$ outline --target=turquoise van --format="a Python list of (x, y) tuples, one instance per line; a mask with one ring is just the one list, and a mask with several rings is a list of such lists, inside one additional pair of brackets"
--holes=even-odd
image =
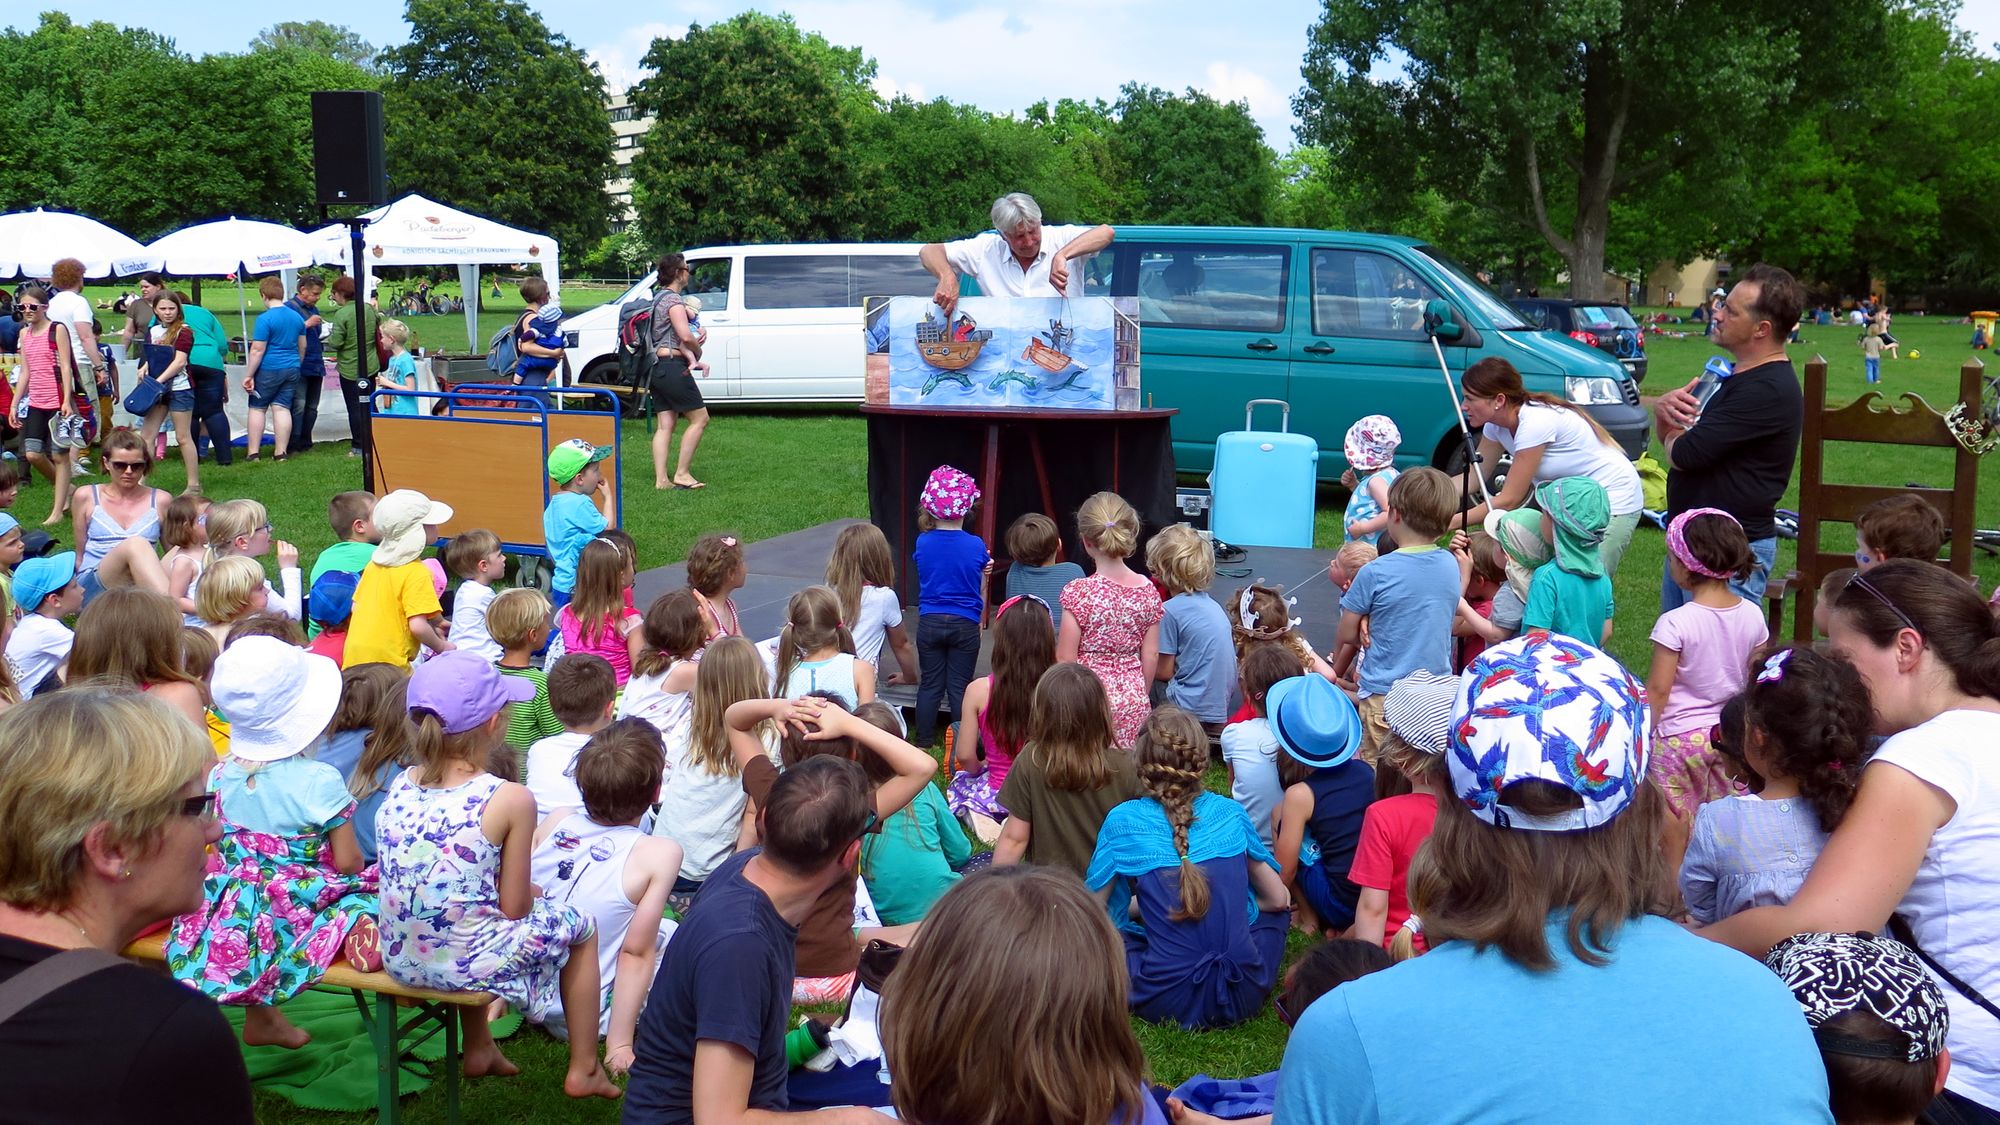
[[(1532, 325), (1434, 247), (1396, 236), (1296, 229), (1118, 226), (1116, 241), (1086, 266), (1087, 294), (1135, 297), (1139, 308), (1142, 393), (1153, 406), (1179, 408), (1171, 428), (1178, 469), (1199, 472), (1211, 469), (1217, 435), (1242, 428), (1246, 401), (1277, 398), (1290, 402), (1292, 430), (1311, 434), (1328, 454), (1318, 461), (1321, 478), (1334, 481), (1347, 466), (1339, 453), (1348, 427), (1365, 414), (1387, 414), (1403, 433), (1398, 466), (1461, 467), (1464, 457), (1453, 406), (1465, 368), (1489, 355), (1505, 358), (1520, 371), (1527, 387), (1564, 398), (1592, 414), (1634, 459), (1645, 450), (1649, 420), (1635, 384), (1617, 361)], [(1441, 344), (1453, 380), (1448, 388), (1424, 316), (1440, 299), (1463, 330)]]

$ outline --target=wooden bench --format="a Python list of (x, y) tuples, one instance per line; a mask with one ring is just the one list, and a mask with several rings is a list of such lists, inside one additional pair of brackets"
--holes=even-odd
[[(384, 972), (364, 972), (341, 960), (332, 965), (315, 988), (349, 992), (375, 1047), (378, 1077), (378, 1121), (390, 1125), (400, 1120), (400, 1078), (403, 1063), (415, 1060), (416, 1049), (443, 1031), (445, 1047), (442, 1066), (448, 1122), (459, 1123), (460, 1043), (457, 1007), (489, 1005), (496, 997), (486, 992), (441, 992), (402, 985)], [(166, 931), (140, 938), (123, 951), (126, 958), (139, 962), (165, 965)], [(399, 1018), (398, 1007), (414, 1009), (407, 1019)]]

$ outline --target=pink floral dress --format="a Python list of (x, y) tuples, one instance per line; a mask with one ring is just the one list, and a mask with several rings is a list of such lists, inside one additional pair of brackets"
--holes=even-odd
[(1163, 609), (1157, 590), (1149, 583), (1127, 588), (1097, 574), (1067, 583), (1059, 598), (1064, 614), (1074, 615), (1081, 633), (1077, 662), (1097, 674), (1110, 699), (1118, 746), (1131, 748), (1150, 710), (1149, 677), (1141, 664), (1141, 646), (1147, 631), (1161, 620)]
[[(230, 820), (232, 802), (250, 802), (247, 793), (231, 785), (233, 759), (216, 770), (219, 811), (225, 831), (208, 856), (202, 908), (176, 919), (167, 941), (167, 962), (173, 976), (223, 1004), (279, 1004), (316, 983), (341, 955), (343, 942), (356, 920), (376, 913), (376, 869), (372, 864), (351, 877), (334, 869), (328, 832), (352, 818), (356, 805), (349, 796), (335, 816), (289, 835), (254, 831)], [(297, 786), (302, 791), (283, 799), (264, 798), (259, 805), (307, 808), (326, 805), (328, 792), (346, 797), (337, 769), (308, 759), (298, 758), (273, 763), (253, 776), (265, 788)]]

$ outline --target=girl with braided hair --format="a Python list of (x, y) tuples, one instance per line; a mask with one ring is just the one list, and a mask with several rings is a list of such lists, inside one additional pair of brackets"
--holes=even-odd
[(1105, 902), (1125, 941), (1133, 1013), (1148, 1020), (1170, 1020), (1190, 1029), (1226, 1026), (1249, 1018), (1261, 1009), (1277, 977), (1284, 949), (1290, 902), (1271, 853), (1239, 804), (1202, 786), (1209, 753), (1206, 734), (1194, 715), (1169, 704), (1153, 709), (1138, 733), (1135, 748), (1143, 796), (1112, 808), (1100, 832), (1084, 883)]
[(1739, 697), (1743, 702), (1740, 732), (1719, 725), (1711, 735), (1750, 792), (1709, 801), (1697, 810), (1679, 877), (1682, 895), (1695, 922), (1706, 925), (1752, 907), (1787, 904), (1804, 882), (1828, 837), (1848, 812), (1867, 755), (1872, 722), (1869, 695), (1853, 667), (1807, 647), (1779, 647), (1754, 664), (1750, 681)]

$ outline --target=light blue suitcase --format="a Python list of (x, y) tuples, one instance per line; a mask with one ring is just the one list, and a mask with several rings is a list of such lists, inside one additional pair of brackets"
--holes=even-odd
[[(1313, 546), (1318, 447), (1314, 437), (1289, 432), (1289, 404), (1283, 400), (1258, 399), (1247, 402), (1244, 431), (1220, 434), (1216, 440), (1214, 466), (1209, 478), (1212, 490), (1211, 527), (1215, 538), (1234, 545), (1305, 548)], [(1280, 431), (1255, 430), (1251, 421), (1259, 405), (1276, 405), (1282, 410)]]

